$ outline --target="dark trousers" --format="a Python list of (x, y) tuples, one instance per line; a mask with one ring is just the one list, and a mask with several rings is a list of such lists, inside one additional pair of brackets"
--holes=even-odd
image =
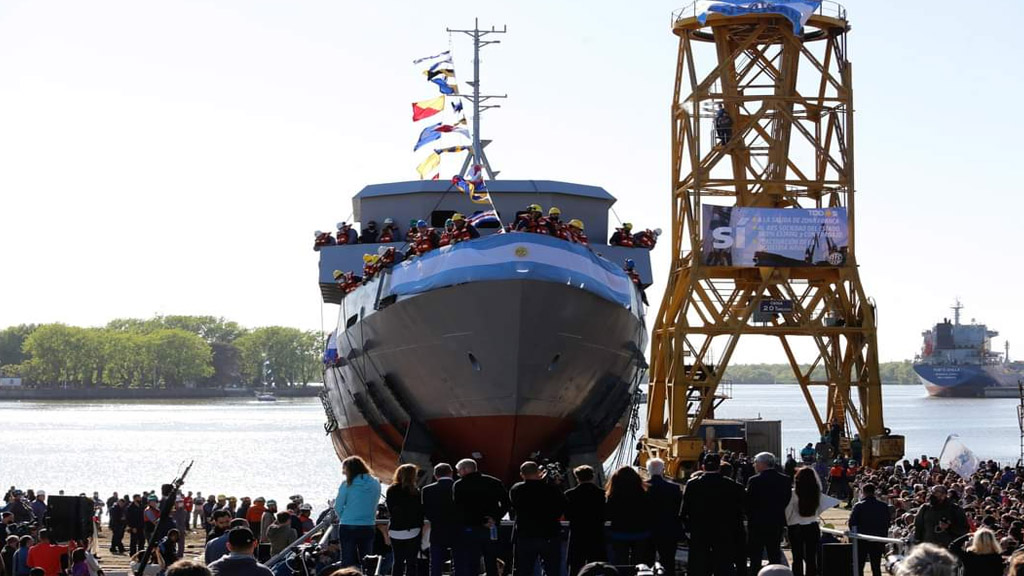
[(372, 554), (376, 527), (369, 526), (339, 525), (339, 539), (341, 546), (343, 567), (357, 566), (361, 567), (361, 562), (364, 557)]
[(116, 524), (111, 526), (112, 534), (110, 549), (111, 552), (118, 553), (125, 553), (125, 547), (123, 543), (123, 539), (125, 531), (125, 526), (122, 524), (118, 525)]
[(816, 576), (820, 573), (818, 555), (820, 539), (820, 530), (818, 522), (810, 524), (798, 524), (789, 526), (788, 531), (793, 560), (792, 569), (794, 576)]
[(419, 536), (408, 539), (391, 539), (391, 544), (393, 556), (392, 576), (418, 576), (418, 563), (417, 559), (421, 540)]
[(665, 574), (671, 575), (675, 574), (675, 558), (679, 540), (675, 539), (660, 538), (656, 537), (652, 541), (655, 560), (661, 564), (665, 571)]
[(881, 576), (881, 562), (884, 551), (884, 544), (875, 542), (858, 541), (857, 544), (857, 557), (858, 572), (857, 576), (863, 576), (863, 567), (866, 560), (870, 561), (872, 576)]
[(483, 527), (468, 527), (460, 530), (455, 552), (455, 571), (457, 576), (477, 576), (479, 572), (479, 566), (481, 558), (483, 559), (487, 576), (498, 576), (497, 558), (498, 542), (490, 540), (490, 530)]
[(133, 555), (140, 550), (144, 549), (146, 545), (144, 542), (144, 535), (141, 528), (135, 528), (130, 534), (129, 554)]
[(781, 547), (782, 527), (753, 525), (748, 527), (748, 556), (750, 563), (749, 574), (757, 574), (761, 567), (762, 553), (766, 554), (769, 564), (782, 564), (782, 552)]
[[(430, 576), (442, 576), (445, 561), (452, 557), (453, 547), (448, 541), (436, 542), (432, 533), (429, 552), (430, 556)], [(454, 568), (454, 558), (452, 558), (453, 562), (453, 570)]]
[(742, 534), (737, 539), (731, 536), (691, 535), (688, 552), (687, 574), (694, 576), (746, 576), (746, 560)]
[(568, 576), (576, 576), (582, 567), (589, 563), (599, 561), (605, 561), (607, 556), (602, 527), (600, 531), (592, 531), (570, 530), (567, 550), (568, 568)]
[(613, 538), (610, 543), (611, 553), (611, 563), (620, 566), (635, 566), (639, 564), (653, 565), (653, 554), (650, 547), (649, 539), (626, 540)]
[(542, 561), (544, 574), (548, 576), (561, 576), (561, 542), (559, 536), (547, 537), (516, 536), (514, 544), (513, 559), (513, 576), (533, 576), (538, 558)]

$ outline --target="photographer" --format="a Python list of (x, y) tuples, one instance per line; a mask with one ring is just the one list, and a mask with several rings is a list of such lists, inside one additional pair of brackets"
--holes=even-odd
[(918, 543), (931, 543), (945, 548), (954, 540), (968, 533), (968, 526), (965, 513), (959, 506), (949, 500), (946, 487), (942, 485), (932, 486), (927, 503), (922, 506), (915, 519), (914, 528), (914, 540)]

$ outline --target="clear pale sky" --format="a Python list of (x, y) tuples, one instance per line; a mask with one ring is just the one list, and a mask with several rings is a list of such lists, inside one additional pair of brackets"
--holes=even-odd
[[(502, 108), (485, 114), (483, 136), (494, 140), (487, 154), (503, 178), (552, 179), (600, 185), (618, 197), (617, 214), (639, 226), (669, 228), (669, 112), (677, 43), (669, 28), (674, 2), (515, 2), (173, 1), (9, 1), (0, 4), (0, 327), (33, 321), (102, 326), (110, 318), (159, 314), (220, 314), (249, 326), (277, 324), (320, 329), (321, 314), (312, 231), (350, 217), (350, 197), (367, 183), (413, 179), (421, 155), (410, 152), (421, 127), (410, 122), (410, 102), (436, 95), (410, 61), (448, 48), (446, 28), (508, 24), (509, 33), (483, 54), (483, 89), (510, 95)], [(966, 320), (974, 317), (1007, 336), (1024, 359), (1024, 308), (1016, 291), (1021, 282), (1021, 184), (1011, 176), (1021, 158), (1024, 126), (1013, 98), (1024, 91), (1017, 40), (1024, 6), (1007, 0), (969, 11), (963, 2), (872, 2), (846, 2), (852, 25), (849, 54), (855, 70), (858, 254), (866, 290), (879, 303), (881, 359), (909, 359), (919, 348), (921, 331), (947, 314), (955, 296), (964, 299)], [(733, 361), (784, 361), (777, 343), (749, 338)], [(461, 82), (472, 78), (468, 39), (454, 37), (456, 71)], [(665, 245), (653, 252), (657, 282), (649, 293), (659, 300), (670, 255)], [(443, 177), (457, 167), (442, 165)]]

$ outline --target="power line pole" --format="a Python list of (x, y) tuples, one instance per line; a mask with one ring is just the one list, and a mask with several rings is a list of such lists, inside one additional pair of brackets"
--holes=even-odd
[(507, 33), (507, 27), (503, 25), (500, 31), (493, 27), (489, 30), (479, 30), (478, 19), (475, 19), (473, 30), (453, 29), (445, 29), (449, 33), (463, 33), (473, 38), (474, 56), (474, 76), (473, 81), (467, 83), (473, 88), (472, 95), (458, 95), (462, 98), (468, 100), (472, 103), (473, 117), (472, 142), (472, 152), (467, 156), (459, 175), (467, 177), (471, 159), (476, 159), (474, 163), (480, 164), (486, 172), (489, 179), (495, 179), (499, 171), (492, 170), (484, 150), (489, 141), (480, 139), (480, 116), (483, 111), (494, 108), (501, 108), (496, 104), (483, 104), (489, 100), (507, 98), (507, 95), (480, 95), (480, 49), (487, 45), (500, 43), (500, 40), (484, 40), (486, 36), (493, 34), (502, 34)]

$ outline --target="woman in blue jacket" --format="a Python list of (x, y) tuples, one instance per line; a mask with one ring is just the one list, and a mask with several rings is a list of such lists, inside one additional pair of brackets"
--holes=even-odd
[(339, 537), (342, 549), (342, 562), (345, 567), (360, 565), (362, 558), (371, 554), (375, 533), (376, 510), (380, 500), (381, 488), (380, 482), (370, 474), (366, 463), (359, 456), (351, 456), (342, 461), (342, 469), (346, 480), (340, 484), (334, 507), (339, 523)]

